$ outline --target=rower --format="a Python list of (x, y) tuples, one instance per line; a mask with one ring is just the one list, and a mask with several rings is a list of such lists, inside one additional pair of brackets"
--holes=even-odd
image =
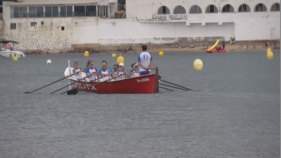
[(113, 67), (112, 78), (114, 78), (118, 77), (118, 72), (119, 74), (118, 68), (119, 68), (118, 64), (115, 64)]
[(143, 52), (139, 54), (138, 59), (139, 70), (140, 76), (145, 75), (146, 75), (150, 74), (150, 70), (154, 63), (152, 55), (148, 52), (147, 51), (147, 45), (143, 45), (142, 48)]
[(90, 61), (88, 61), (87, 69), (86, 70), (87, 80), (89, 81), (93, 81), (98, 79), (97, 75), (97, 71), (99, 71), (95, 68), (94, 67), (94, 63), (91, 59)]
[(75, 73), (74, 78), (76, 78), (76, 80), (81, 80), (82, 78), (82, 73), (81, 72), (85, 71), (81, 68), (79, 68), (78, 62), (74, 62), (74, 66), (73, 73), (74, 75)]
[(102, 68), (99, 72), (99, 74), (100, 78), (104, 78), (102, 79), (106, 80), (110, 79), (112, 74), (112, 70), (111, 69), (107, 67), (107, 63), (104, 59), (102, 62)]
[(120, 63), (118, 67), (119, 69), (118, 70), (118, 74), (115, 70), (113, 77), (114, 78), (116, 78), (116, 80), (121, 80), (127, 78), (126, 73), (124, 71), (124, 63)]
[(139, 77), (140, 76), (139, 72), (139, 68), (138, 63), (134, 63), (133, 65), (132, 63), (132, 68), (133, 68), (130, 72), (130, 78)]

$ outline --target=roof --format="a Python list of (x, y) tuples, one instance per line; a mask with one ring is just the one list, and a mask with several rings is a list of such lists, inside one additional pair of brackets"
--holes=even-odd
[(6, 1), (4, 0), (4, 4), (2, 5), (53, 5), (70, 4), (95, 4), (99, 2), (103, 1), (105, 0), (19, 0), (19, 2)]
[(20, 44), (16, 41), (6, 40), (2, 41), (0, 41), (0, 43), (6, 43), (4, 44), (9, 43), (13, 43)]

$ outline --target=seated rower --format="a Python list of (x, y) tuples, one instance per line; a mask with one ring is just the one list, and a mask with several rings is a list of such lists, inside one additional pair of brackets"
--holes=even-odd
[(90, 82), (98, 79), (97, 75), (98, 71), (97, 73), (98, 70), (95, 68), (94, 67), (94, 63), (91, 59), (89, 62), (88, 60), (87, 70), (86, 68), (87, 81)]
[(137, 77), (141, 76), (140, 75), (139, 72), (139, 68), (138, 63), (134, 63), (133, 65), (132, 63), (132, 68), (133, 68), (130, 72), (130, 78)]
[(75, 73), (74, 78), (79, 81), (80, 80), (82, 80), (82, 73), (80, 73), (85, 71), (81, 68), (79, 68), (78, 62), (74, 62), (74, 66), (73, 73), (74, 75)]
[(127, 78), (126, 73), (124, 71), (124, 65), (125, 64), (121, 63), (119, 65), (118, 73), (114, 73), (113, 78), (115, 78), (117, 80), (121, 80)]
[(112, 74), (112, 70), (111, 69), (107, 67), (107, 63), (104, 59), (102, 62), (102, 68), (99, 72), (100, 79), (101, 77), (103, 81), (104, 80), (109, 80), (110, 79)]

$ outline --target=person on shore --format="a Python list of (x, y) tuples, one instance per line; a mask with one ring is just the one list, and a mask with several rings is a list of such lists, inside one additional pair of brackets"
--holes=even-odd
[(94, 63), (91, 59), (89, 62), (88, 60), (87, 68), (86, 69), (87, 81), (93, 81), (98, 79), (97, 75), (98, 71), (97, 68), (94, 68)]
[(150, 70), (152, 67), (154, 63), (152, 55), (148, 52), (147, 51), (147, 45), (143, 45), (142, 48), (142, 50), (143, 52), (139, 54), (138, 59), (139, 70), (140, 76), (145, 75), (146, 75), (150, 74)]
[(223, 49), (225, 49), (225, 41), (223, 41), (222, 44)]
[(80, 73), (85, 71), (81, 68), (79, 68), (78, 62), (74, 62), (74, 66), (73, 73), (74, 75), (75, 73), (74, 78), (79, 81), (80, 80), (82, 80), (82, 73)]
[(104, 59), (102, 62), (102, 69), (100, 69), (99, 74), (100, 78), (103, 78), (103, 80), (107, 80), (111, 78), (112, 72), (112, 71), (109, 67), (108, 69), (107, 63)]
[(265, 48), (269, 47), (268, 46), (268, 42), (266, 40), (265, 42)]
[(132, 66), (133, 70), (132, 68), (130, 72), (129, 75), (130, 73), (130, 78), (139, 77), (140, 76), (139, 72), (139, 68), (138, 63), (133, 63)]

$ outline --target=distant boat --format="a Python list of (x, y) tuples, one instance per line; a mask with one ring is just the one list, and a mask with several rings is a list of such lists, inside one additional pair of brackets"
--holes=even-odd
[(20, 43), (16, 42), (17, 41), (0, 41), (0, 56), (7, 58), (11, 58), (15, 56), (20, 57), (25, 57), (26, 55), (21, 51), (19, 51), (15, 50), (15, 46)]

